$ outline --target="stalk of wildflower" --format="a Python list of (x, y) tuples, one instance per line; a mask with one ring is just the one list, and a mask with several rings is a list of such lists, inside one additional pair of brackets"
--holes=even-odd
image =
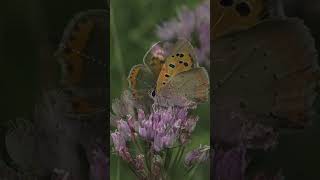
[(186, 154), (184, 162), (185, 166), (190, 169), (191, 168), (195, 165), (199, 164), (200, 163), (204, 162), (209, 159), (210, 151), (210, 146), (204, 145), (205, 146), (199, 145), (201, 146), (193, 150)]
[(188, 168), (187, 172), (189, 175), (189, 179), (193, 177), (194, 174), (196, 169), (197, 169), (198, 165), (208, 160), (210, 155), (210, 147), (206, 145), (202, 146), (203, 145), (199, 145), (201, 146), (193, 150), (186, 154), (184, 162), (185, 166)]

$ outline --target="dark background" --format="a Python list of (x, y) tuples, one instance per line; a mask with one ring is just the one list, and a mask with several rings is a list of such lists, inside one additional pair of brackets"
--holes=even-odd
[(107, 9), (107, 0), (39, 0), (5, 0), (0, 2), (0, 83), (1, 81), (0, 90), (1, 98), (0, 102), (1, 106), (0, 123), (0, 164), (4, 160), (8, 161), (4, 143), (5, 134), (11, 123), (15, 121), (18, 116), (32, 121), (32, 114), (35, 103), (41, 92), (46, 89), (55, 87), (59, 81), (60, 77), (60, 67), (53, 55), (57, 48), (61, 39), (65, 27), (73, 15), (85, 10), (92, 9)]
[[(320, 116), (316, 114), (316, 117), (312, 120), (312, 124), (304, 130), (290, 131), (284, 131), (280, 136), (279, 145), (276, 151), (267, 156), (261, 157), (266, 163), (270, 163), (269, 165), (276, 167), (281, 167), (283, 173), (288, 180), (316, 180), (320, 179), (319, 165), (320, 159), (320, 143), (319, 139), (320, 135)], [(319, 55), (320, 45), (320, 1), (316, 0), (283, 0), (285, 12), (287, 16), (301, 18), (309, 28), (315, 40), (316, 45)], [(319, 115), (320, 110), (320, 102), (319, 96), (315, 102), (314, 107)]]
[(59, 80), (59, 67), (53, 55), (58, 46), (65, 27), (74, 14), (89, 9), (106, 9), (107, 5), (107, 0), (92, 0), (88, 1), (70, 0), (66, 1), (62, 0), (49, 1), (35, 0), (22, 1), (14, 0), (6, 3), (1, 3), (0, 9), (1, 13), (0, 20), (0, 45), (1, 99), (1, 103), (3, 103), (3, 112), (0, 119), (1, 123), (11, 119), (14, 119), (18, 116), (29, 116), (36, 98), (42, 88), (51, 87)]

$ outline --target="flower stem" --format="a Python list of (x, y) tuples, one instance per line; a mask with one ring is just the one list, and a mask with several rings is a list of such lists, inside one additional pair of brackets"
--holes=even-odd
[[(114, 18), (115, 15), (113, 9), (113, 7), (110, 3), (110, 21), (111, 25), (110, 28), (112, 36), (114, 43), (114, 48), (115, 58), (118, 63), (117, 62), (119, 72), (121, 79), (122, 80), (126, 79), (125, 78), (125, 73), (123, 59), (122, 55), (120, 42), (118, 38), (117, 29), (117, 27)], [(122, 86), (123, 89), (125, 87), (126, 81), (123, 81)]]
[(169, 166), (171, 161), (172, 153), (169, 149), (166, 149), (165, 159), (164, 166), (165, 170), (167, 170)]
[(177, 160), (181, 150), (181, 146), (179, 146), (178, 151), (175, 156), (174, 160), (170, 166), (170, 168), (171, 170), (173, 166), (175, 166)]
[(180, 163), (180, 162), (185, 150), (185, 145), (184, 147), (183, 145), (182, 150), (178, 159), (178, 163)]
[(120, 164), (120, 158), (118, 158), (117, 161), (117, 171), (116, 180), (120, 180), (120, 167), (121, 169)]

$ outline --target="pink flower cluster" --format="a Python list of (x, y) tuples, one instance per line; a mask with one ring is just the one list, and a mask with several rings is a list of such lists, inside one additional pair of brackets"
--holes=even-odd
[(157, 28), (156, 33), (158, 37), (162, 40), (169, 40), (177, 38), (185, 38), (189, 40), (195, 44), (195, 49), (197, 57), (199, 63), (207, 66), (208, 67), (210, 63), (210, 1), (206, 1), (201, 4), (195, 9), (191, 10), (186, 7), (182, 7), (182, 8), (178, 13), (178, 17), (170, 20), (171, 21), (164, 22), (159, 26)]
[(175, 142), (178, 141), (182, 144), (185, 143), (185, 139), (181, 138), (186, 134), (189, 135), (195, 127), (196, 123), (199, 119), (196, 117), (188, 117), (187, 109), (183, 108), (176, 108), (170, 107), (167, 109), (160, 109), (156, 110), (148, 116), (140, 109), (138, 113), (138, 118), (140, 123), (139, 130), (139, 135), (146, 140), (151, 142), (153, 149), (158, 152), (164, 149), (164, 148), (168, 148), (172, 147)]

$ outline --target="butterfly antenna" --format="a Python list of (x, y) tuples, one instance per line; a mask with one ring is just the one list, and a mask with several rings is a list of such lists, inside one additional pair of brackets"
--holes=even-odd
[(214, 30), (217, 26), (222, 20), (225, 15), (225, 12), (223, 12), (220, 16), (215, 23), (214, 22), (211, 28), (213, 32)]
[(249, 57), (254, 55), (255, 54), (255, 50), (253, 50), (249, 55), (244, 58), (240, 62), (233, 66), (230, 72), (226, 74), (224, 78), (218, 82), (218, 84), (213, 87), (213, 91), (214, 91), (219, 88), (228, 80), (234, 75), (234, 73), (238, 71), (244, 64), (249, 62), (251, 60), (255, 58), (249, 58)]

